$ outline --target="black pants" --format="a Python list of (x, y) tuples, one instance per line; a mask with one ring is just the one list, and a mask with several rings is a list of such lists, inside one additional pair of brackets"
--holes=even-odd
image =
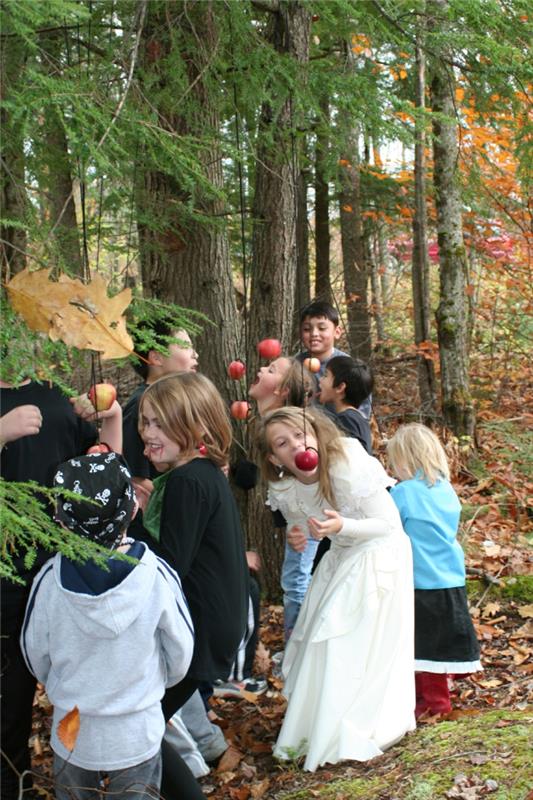
[[(31, 768), (28, 740), (31, 734), (33, 701), (36, 687), (36, 680), (27, 669), (20, 648), (19, 641), (29, 589), (4, 580), (0, 582), (1, 600), (1, 747), (1, 800), (16, 800), (19, 796), (19, 784), (20, 776)], [(30, 787), (32, 783), (30, 776), (24, 779), (24, 788)]]
[[(164, 800), (203, 800), (205, 796), (196, 780), (186, 764), (171, 746), (163, 740), (162, 745), (162, 777), (161, 794)], [(185, 677), (180, 683), (167, 689), (162, 701), (162, 707), (166, 722), (181, 708), (198, 688), (201, 683), (197, 679)]]

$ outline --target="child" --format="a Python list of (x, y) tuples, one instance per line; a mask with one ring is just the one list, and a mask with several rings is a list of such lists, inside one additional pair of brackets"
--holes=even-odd
[(415, 647), (416, 715), (446, 713), (451, 710), (447, 674), (466, 674), (482, 669), (479, 659), (479, 647), (468, 609), (465, 584), (465, 570), (463, 550), (456, 538), (460, 515), (460, 502), (449, 481), (449, 470), (445, 453), (436, 435), (422, 424), (414, 423), (399, 428), (388, 444), (387, 451), (391, 468), (401, 482), (390, 491), (399, 510), (404, 528), (410, 539), (413, 551), (415, 596)]
[[(321, 367), (318, 373), (318, 378), (322, 377), (329, 360), (335, 356), (347, 356), (348, 354), (336, 348), (335, 343), (340, 337), (342, 332), (339, 323), (339, 314), (333, 306), (325, 301), (315, 300), (303, 308), (300, 314), (300, 336), (305, 349), (295, 357), (301, 361), (308, 357), (314, 357), (320, 359)], [(371, 398), (363, 401), (360, 406), (360, 412), (369, 420), (371, 413)]]
[[(144, 445), (140, 436), (138, 426), (140, 399), (148, 385), (164, 375), (180, 371), (195, 371), (198, 363), (198, 356), (192, 345), (189, 334), (184, 330), (172, 330), (160, 322), (150, 329), (152, 334), (159, 338), (166, 337), (175, 339), (167, 344), (167, 355), (153, 349), (148, 350), (138, 338), (135, 342), (135, 352), (144, 357), (145, 361), (138, 359), (133, 363), (133, 367), (143, 380), (125, 404), (123, 414), (123, 453), (133, 476), (133, 481), (141, 508), (145, 507), (152, 489), (152, 480), (158, 474), (144, 454)], [(133, 524), (133, 530), (137, 535), (142, 526), (142, 515), (138, 514)]]
[(321, 404), (332, 403), (334, 410), (334, 420), (338, 427), (342, 429), (346, 435), (357, 439), (368, 453), (372, 456), (372, 442), (370, 426), (366, 417), (362, 415), (359, 409), (362, 403), (370, 396), (373, 386), (373, 380), (370, 370), (364, 362), (355, 360), (348, 356), (335, 356), (328, 361), (323, 374), (319, 381), (320, 391), (319, 399)]
[[(86, 420), (91, 409), (78, 401), (73, 403), (55, 386), (26, 379), (17, 385), (0, 380), (0, 404), (2, 415), (0, 423), (1, 474), (4, 480), (21, 482), (32, 481), (47, 487), (51, 487), (57, 465), (69, 458), (83, 453), (97, 441), (97, 428)], [(31, 734), (32, 710), (36, 681), (26, 668), (20, 648), (19, 638), (32, 579), (51, 555), (40, 546), (34, 563), (28, 565), (22, 553), (13, 558), (21, 583), (16, 583), (5, 579), (1, 581), (2, 681), (1, 704), (1, 783), (0, 794), (3, 800), (16, 800), (20, 796), (19, 775), (25, 774), (24, 791), (31, 781), (28, 741)], [(121, 410), (116, 401), (109, 410), (97, 414), (102, 423), (101, 438), (120, 452), (122, 444)]]
[(193, 372), (182, 372), (161, 378), (150, 385), (142, 396), (139, 409), (139, 429), (145, 445), (145, 453), (157, 470), (165, 473), (154, 480), (154, 489), (144, 516), (144, 525), (153, 538), (153, 546), (177, 571), (181, 578), (195, 628), (195, 649), (187, 676), (175, 687), (168, 690), (163, 701), (163, 708), (167, 718), (173, 715), (203, 682), (213, 683), (217, 678), (227, 678), (247, 624), (248, 602), (248, 572), (238, 511), (227, 480), (221, 469), (227, 463), (231, 441), (231, 427), (226, 407), (219, 393), (209, 379)]
[[(60, 465), (54, 479), (55, 485), (95, 501), (63, 499), (57, 503), (56, 520), (65, 527), (110, 549), (138, 558), (137, 565), (109, 556), (106, 570), (92, 562), (77, 564), (58, 554), (45, 564), (33, 582), (21, 636), (21, 646), (28, 669), (43, 683), (54, 708), (51, 736), (57, 799), (84, 798), (89, 790), (100, 793), (103, 781), (110, 794), (126, 795), (137, 800), (147, 796), (158, 797), (161, 771), (160, 747), (165, 726), (160, 702), (166, 687), (181, 681), (188, 668), (193, 652), (193, 627), (177, 574), (143, 544), (124, 537), (136, 506), (130, 475), (121, 456), (111, 453), (80, 456)], [(80, 713), (79, 731), (72, 750), (67, 749), (58, 730), (59, 722), (76, 706)], [(199, 788), (192, 796), (202, 796)]]
[[(259, 434), (262, 472), (268, 481), (270, 507), (280, 509), (287, 520), (291, 542), (296, 549), (305, 546), (309, 531), (317, 540), (330, 535), (333, 543), (315, 572), (285, 652), (283, 670), (288, 707), (274, 751), (276, 758), (287, 759), (306, 754), (304, 769), (312, 771), (321, 765), (347, 759), (370, 760), (414, 728), (412, 557), (409, 541), (402, 529), (399, 515), (386, 489), (393, 483), (377, 460), (367, 455), (358, 441), (342, 437), (333, 423), (319, 412), (288, 408), (271, 413), (264, 419)], [(302, 471), (295, 464), (296, 455), (307, 448), (317, 449), (319, 463), (312, 471)]]
[[(259, 417), (263, 416), (269, 411), (289, 405), (302, 407), (310, 402), (315, 390), (315, 383), (312, 375), (299, 360), (285, 357), (280, 357), (259, 370), (256, 379), (249, 389), (249, 396), (256, 401)], [(284, 619), (284, 639), (289, 639), (310, 581), (314, 561), (319, 543), (309, 535), (306, 548), (298, 553), (285, 543), (285, 551), (281, 575), (281, 583), (283, 591)], [(286, 528), (286, 521), (279, 510), (273, 510), (275, 528)]]
[(287, 405), (302, 406), (310, 402), (315, 390), (314, 380), (310, 372), (296, 359), (281, 356), (268, 364), (260, 368), (255, 379), (248, 390), (248, 395), (256, 402), (258, 415), (262, 416), (269, 411)]

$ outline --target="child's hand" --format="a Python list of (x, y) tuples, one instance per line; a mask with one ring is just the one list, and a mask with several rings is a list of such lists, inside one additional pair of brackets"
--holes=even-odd
[(254, 551), (246, 551), (246, 555), (247, 565), (250, 570), (257, 572), (261, 569), (261, 561), (260, 557), (258, 553)]
[(13, 409), (5, 414), (0, 419), (0, 444), (2, 445), (26, 436), (38, 434), (42, 425), (42, 414), (38, 407), (30, 404), (26, 404)]
[(343, 526), (343, 522), (341, 516), (335, 510), (325, 509), (324, 513), (329, 519), (321, 521), (315, 518), (309, 518), (308, 523), (311, 534), (315, 539), (319, 540), (339, 533)]
[(296, 525), (291, 527), (287, 533), (287, 541), (290, 547), (297, 552), (303, 552), (307, 545), (307, 535), (300, 525)]
[(91, 421), (107, 419), (115, 417), (119, 413), (121, 413), (121, 407), (116, 399), (108, 410), (97, 412), (86, 393), (85, 393), (74, 398), (70, 398), (70, 401), (73, 405), (73, 409), (76, 414), (84, 420)]

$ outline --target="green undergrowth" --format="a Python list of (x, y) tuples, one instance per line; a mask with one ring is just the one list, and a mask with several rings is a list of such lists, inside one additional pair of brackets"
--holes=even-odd
[[(499, 579), (499, 584), (490, 584), (490, 599), (504, 599), (527, 603), (533, 602), (533, 576), (527, 575), (522, 575), (518, 576), (512, 576)], [(487, 585), (483, 580), (473, 579), (467, 579), (467, 590), (470, 601), (480, 596), (485, 593), (487, 589)]]
[[(478, 798), (487, 794), (493, 800), (525, 800), (532, 787), (531, 770), (531, 750), (533, 743), (533, 709), (524, 711), (499, 710), (476, 714), (454, 721), (445, 721), (432, 725), (421, 726), (385, 755), (373, 763), (346, 769), (353, 773), (361, 769), (362, 776), (328, 781), (327, 785), (317, 785), (289, 793), (277, 794), (284, 800), (302, 800), (313, 797), (325, 800), (410, 800), (432, 800), (445, 797), (453, 789), (456, 776), (463, 775), (471, 784), (479, 787), (475, 793), (460, 796)], [(491, 789), (481, 789), (487, 780)], [(320, 781), (320, 772), (315, 776)]]

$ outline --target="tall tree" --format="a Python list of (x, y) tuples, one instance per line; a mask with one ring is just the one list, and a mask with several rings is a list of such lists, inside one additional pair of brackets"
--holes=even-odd
[[(440, 300), (437, 312), (437, 320), (441, 373), (442, 406), (445, 422), (458, 436), (472, 437), (474, 432), (475, 415), (470, 391), (466, 291), (468, 266), (463, 235), (461, 196), (458, 165), (458, 135), (454, 104), (455, 84), (450, 48), (447, 40), (438, 35), (432, 38), (431, 93), (433, 128), (434, 178), (440, 269)], [(427, 6), (429, 30), (441, 32), (447, 28), (449, 16), (449, 0), (428, 0)]]
[(317, 125), (315, 149), (315, 296), (331, 303), (332, 297), (330, 275), (330, 238), (329, 217), (329, 192), (328, 169), (329, 129), (330, 116), (329, 111), (329, 102), (327, 93), (323, 93), (320, 98), (320, 104), (321, 117)]
[[(150, 161), (150, 156), (145, 150), (140, 167), (142, 184), (137, 197), (138, 224), (143, 286), (148, 295), (203, 312), (215, 326), (206, 325), (196, 343), (203, 367), (229, 400), (236, 388), (227, 376), (226, 365), (234, 357), (240, 337), (227, 234), (222, 221), (226, 209), (223, 194), (223, 175), (220, 143), (219, 86), (213, 74), (213, 61), (220, 47), (220, 21), (215, 17), (218, 9), (211, 0), (180, 1), (172, 4), (155, 0), (149, 4), (143, 39), (144, 94), (149, 93), (157, 111), (158, 123), (170, 136), (197, 143), (196, 154), (199, 183), (185, 185), (179, 174), (173, 174), (171, 162), (162, 167)], [(217, 348), (212, 347), (213, 330), (217, 330)]]
[(1, 160), (0, 171), (2, 223), (0, 229), (0, 251), (2, 280), (20, 271), (26, 267), (26, 249), (27, 201), (25, 183), (24, 131), (25, 116), (22, 109), (16, 114), (16, 94), (24, 79), (24, 67), (27, 55), (25, 42), (10, 26), (8, 14), (4, 18), (0, 65), (0, 92)]
[[(425, 128), (426, 130), (425, 105), (426, 82), (425, 77), (425, 55), (423, 49), (423, 32), (419, 23), (417, 28), (415, 78), (415, 107), (419, 112), (415, 121), (414, 201), (413, 231), (412, 280), (415, 342), (417, 346), (430, 341), (430, 277), (427, 247), (427, 212), (425, 151), (426, 145)], [(426, 348), (417, 354), (417, 375), (422, 414), (429, 416), (435, 411), (435, 377), (433, 360)]]
[[(50, 98), (44, 106), (41, 139), (42, 146), (37, 145), (41, 155), (43, 170), (39, 172), (41, 188), (46, 197), (52, 229), (54, 233), (61, 268), (80, 276), (84, 274), (72, 179), (72, 163), (63, 121), (61, 108)], [(54, 79), (61, 76), (62, 51), (66, 33), (62, 27), (56, 30), (46, 31), (40, 34), (40, 56), (45, 74)]]

